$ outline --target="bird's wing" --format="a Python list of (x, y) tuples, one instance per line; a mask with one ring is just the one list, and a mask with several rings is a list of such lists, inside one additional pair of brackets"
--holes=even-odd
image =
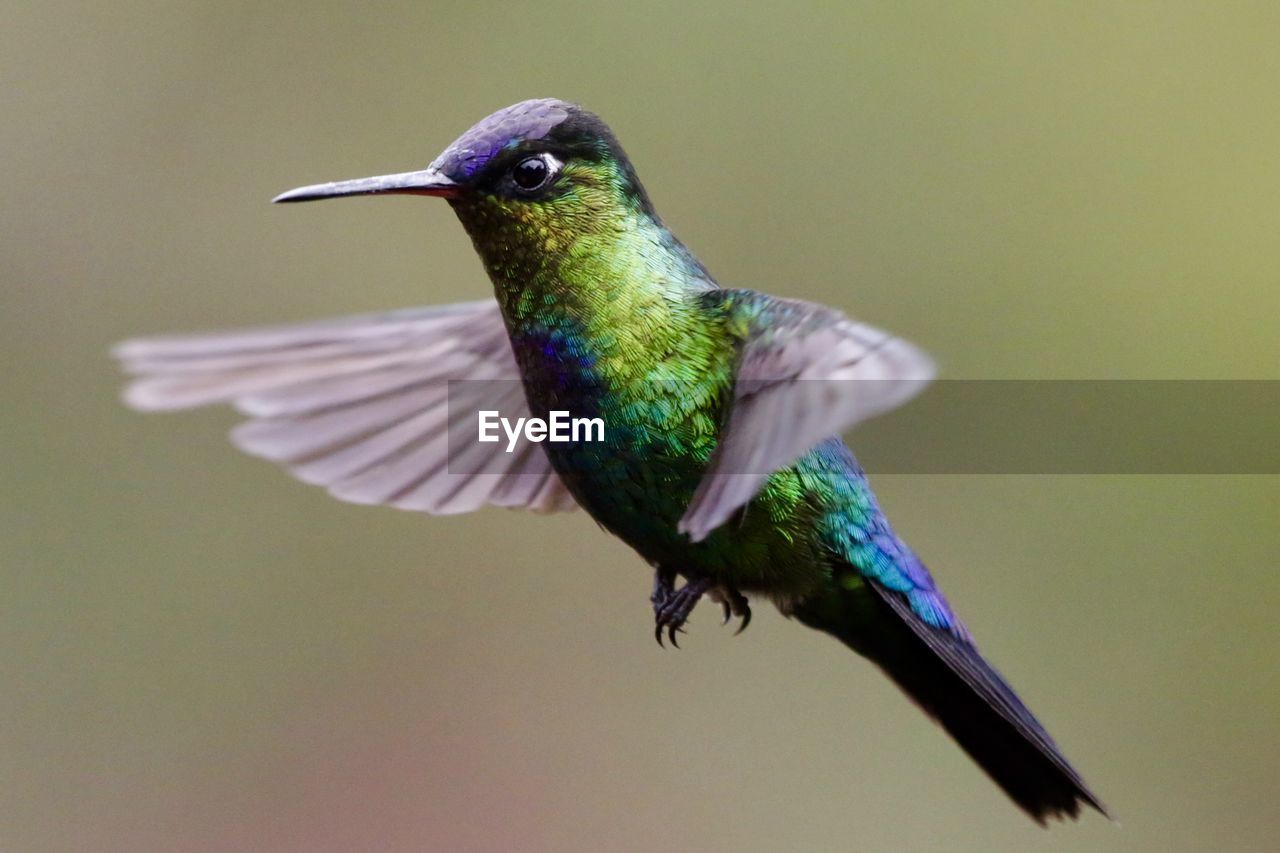
[[(302, 481), (325, 486), (341, 500), (443, 514), (467, 512), (488, 504), (548, 512), (572, 510), (577, 506), (538, 444), (523, 441), (514, 453), (504, 453), (502, 444), (468, 444), (450, 459), (449, 428), (460, 418), (490, 408), (511, 419), (530, 415), (497, 302), (482, 301), (223, 333), (129, 340), (112, 351), (133, 379), (123, 397), (129, 405), (142, 411), (171, 410), (228, 402), (251, 418), (232, 431), (232, 440), (241, 450), (283, 464)], [(450, 380), (486, 380), (463, 382), (468, 405), (449, 405)]]
[(749, 291), (716, 291), (706, 297), (720, 300), (731, 332), (741, 341), (733, 398), (715, 453), (678, 527), (694, 541), (700, 541), (752, 499), (772, 472), (791, 463), (824, 440), (838, 435), (859, 422), (899, 406), (918, 394), (934, 376), (934, 364), (926, 353), (901, 338), (848, 318), (836, 310), (805, 302), (780, 299)]

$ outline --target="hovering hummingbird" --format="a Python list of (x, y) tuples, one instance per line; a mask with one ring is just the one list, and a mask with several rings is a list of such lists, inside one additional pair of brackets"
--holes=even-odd
[[(840, 433), (913, 397), (933, 377), (933, 363), (919, 348), (829, 308), (743, 289), (724, 289), (661, 221), (617, 139), (597, 116), (570, 102), (539, 98), (497, 111), (464, 133), (424, 170), (302, 187), (276, 197), (280, 203), (380, 193), (444, 197), (462, 221), (493, 283), (496, 299), (269, 328), (127, 341), (114, 354), (136, 378), (125, 397), (137, 409), (166, 411), (228, 401), (250, 417), (231, 434), (239, 448), (279, 463), (344, 500), (444, 514), (472, 511), (486, 504), (546, 511), (582, 509), (651, 564), (656, 636), (673, 642), (703, 595), (746, 626), (752, 596), (771, 600), (783, 614), (835, 637), (877, 665), (930, 716), (1035, 820), (1078, 815), (1081, 803), (1107, 813), (1034, 716), (979, 651), (918, 556), (895, 534)], [(478, 380), (476, 408), (545, 419), (556, 408), (598, 416), (607, 424), (603, 440), (525, 444), (508, 454), (501, 443), (474, 446), (488, 455), (483, 473), (450, 463), (448, 391), (453, 380)]]

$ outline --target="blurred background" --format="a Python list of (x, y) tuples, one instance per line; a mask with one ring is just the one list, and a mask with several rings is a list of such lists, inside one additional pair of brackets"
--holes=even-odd
[(0, 848), (6, 851), (276, 850), (1103, 851), (1273, 850), (1280, 829), (1275, 556), (1280, 552), (1280, 478), (1239, 476), (879, 476), (875, 484), (894, 524), (926, 559), (980, 641), (1119, 818), (1039, 830), (877, 672), (843, 648), (761, 606), (750, 630), (735, 639), (703, 612), (677, 653), (652, 643), (647, 566), (583, 516), (537, 517), (491, 509), (468, 517), (434, 518), (341, 504), (228, 446), (229, 411), (145, 417), (123, 409), (108, 345), (126, 336), (284, 321), (485, 296), (489, 284), (446, 204), (403, 197), (273, 209), (266, 200), (296, 184), (419, 168), (476, 119), (519, 99), (553, 94), (598, 110), (623, 140), (664, 217), (724, 283), (829, 303), (927, 346), (950, 378), (1280, 378), (1280, 50), (1280, 7), (1270, 2), (853, 3), (766, 9), (731, 3), (19, 3), (7, 3), (0, 39), (0, 360), (0, 720)]

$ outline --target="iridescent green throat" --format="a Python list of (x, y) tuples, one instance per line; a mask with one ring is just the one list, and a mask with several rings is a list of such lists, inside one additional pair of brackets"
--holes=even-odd
[[(573, 188), (552, 200), (530, 201), (480, 193), (451, 201), (484, 263), (513, 339), (534, 331), (553, 331), (570, 339), (582, 356), (589, 356), (598, 378), (625, 385), (638, 380), (695, 379), (714, 373), (729, 376), (716, 323), (709, 323), (698, 295), (715, 287), (704, 269), (651, 212), (642, 190), (635, 189), (625, 169), (612, 161), (570, 164), (564, 171)], [(537, 352), (522, 353), (517, 346), (518, 359), (537, 358)]]

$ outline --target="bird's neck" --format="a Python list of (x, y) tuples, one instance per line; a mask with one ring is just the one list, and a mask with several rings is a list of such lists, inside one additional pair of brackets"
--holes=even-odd
[(485, 265), (525, 374), (542, 362), (578, 363), (601, 380), (649, 378), (661, 362), (705, 352), (712, 344), (704, 317), (699, 316), (698, 293), (715, 287), (704, 270), (681, 243), (650, 213), (625, 206), (587, 212), (581, 217), (552, 216), (533, 209), (510, 209), (486, 199), (452, 203)]

